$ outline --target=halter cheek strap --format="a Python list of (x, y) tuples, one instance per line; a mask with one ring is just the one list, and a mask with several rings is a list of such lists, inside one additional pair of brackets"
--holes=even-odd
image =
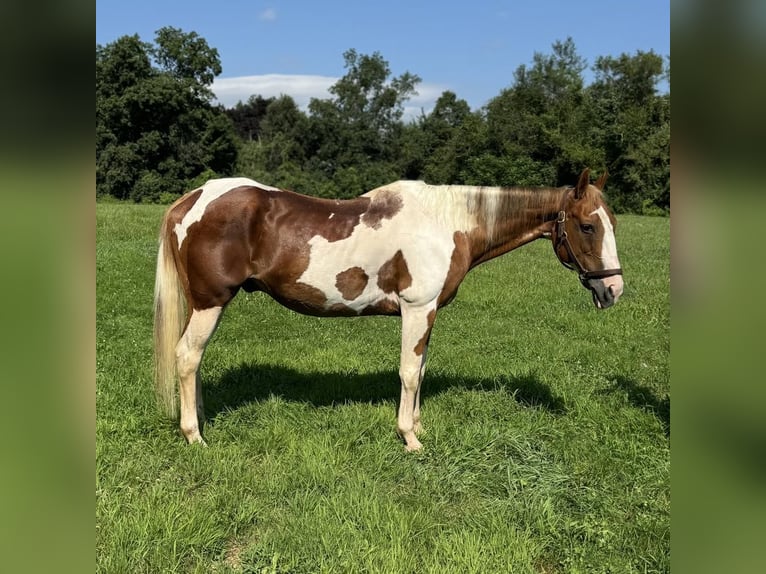
[[(556, 237), (555, 242), (554, 249), (558, 259), (566, 268), (578, 271), (580, 282), (588, 288), (587, 281), (591, 279), (602, 279), (608, 277), (622, 274), (622, 268), (608, 269), (589, 271), (582, 265), (576, 256), (569, 241), (565, 227), (566, 217), (566, 211), (559, 211), (555, 226), (555, 233)], [(572, 264), (565, 261), (558, 255), (558, 250), (560, 246), (564, 247)]]

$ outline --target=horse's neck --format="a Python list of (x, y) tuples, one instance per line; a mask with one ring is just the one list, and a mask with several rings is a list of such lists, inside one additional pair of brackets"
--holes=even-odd
[(478, 264), (513, 250), (535, 240), (550, 234), (559, 209), (561, 208), (566, 190), (557, 188), (528, 189), (512, 188), (502, 190), (502, 200), (495, 203), (496, 212), (489, 217), (479, 217), (479, 227), (471, 236), (473, 264)]

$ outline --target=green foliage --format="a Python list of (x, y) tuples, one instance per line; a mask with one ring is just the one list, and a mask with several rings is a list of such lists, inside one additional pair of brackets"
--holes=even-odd
[(619, 215), (618, 242), (627, 288), (617, 306), (599, 313), (573, 274), (558, 264), (548, 241), (535, 242), (470, 272), (455, 301), (436, 318), (423, 389), (423, 453), (406, 453), (394, 430), (398, 398), (399, 320), (380, 316), (331, 320), (294, 314), (261, 293), (238, 295), (229, 306), (201, 364), (209, 448), (187, 447), (174, 423), (159, 415), (154, 401), (151, 358), (152, 293), (161, 206), (121, 204), (97, 205), (96, 272), (96, 572), (510, 572), (655, 573), (670, 572), (670, 219)]
[(140, 175), (131, 190), (131, 199), (137, 202), (142, 201), (154, 203), (159, 202), (161, 197), (166, 197), (178, 188), (173, 186), (172, 183), (155, 171), (144, 170)]
[(433, 111), (421, 121), (421, 128), (424, 134), (424, 163), (422, 177), (430, 183), (439, 184), (468, 183), (464, 178), (464, 173), (474, 157), (481, 155), (487, 146), (486, 124), (483, 117), (477, 113), (471, 113), (466, 101), (457, 99), (454, 93), (445, 90), (437, 101)]
[(209, 89), (215, 77), (219, 75), (222, 71), (217, 50), (208, 46), (207, 42), (194, 32), (186, 33), (179, 29), (168, 27), (164, 27), (156, 32), (155, 47), (151, 52), (160, 69), (187, 84), (189, 88), (197, 92), (197, 97), (209, 98), (212, 94)]
[(338, 197), (350, 197), (401, 177), (401, 169), (390, 169), (390, 164), (400, 162), (403, 127), (401, 120), (404, 111), (403, 104), (415, 91), (420, 78), (408, 72), (394, 78), (389, 78), (391, 74), (388, 64), (378, 52), (371, 56), (360, 55), (354, 50), (349, 50), (343, 54), (347, 73), (329, 89), (333, 97), (328, 99), (312, 99), (309, 105), (310, 120), (306, 126), (310, 135), (305, 140), (309, 169), (319, 175), (321, 179), (332, 181)]
[(267, 183), (318, 196), (342, 198), (353, 197), (396, 179), (422, 179), (430, 183), (513, 186), (572, 185), (584, 167), (611, 172), (606, 192), (615, 211), (667, 215), (670, 205), (670, 94), (657, 94), (658, 82), (669, 79), (669, 62), (653, 52), (598, 58), (593, 66), (595, 81), (586, 87), (582, 75), (587, 66), (571, 38), (553, 43), (551, 53), (535, 53), (530, 64), (517, 67), (511, 84), (482, 108), (474, 111), (452, 91), (443, 91), (432, 110), (407, 123), (403, 121), (404, 105), (416, 92), (420, 77), (409, 72), (393, 77), (388, 62), (377, 52), (367, 56), (352, 49), (343, 54), (346, 72), (330, 89), (330, 98), (311, 100), (307, 110), (300, 109), (290, 95), (267, 99), (257, 94), (227, 110), (210, 106), (210, 82), (221, 70), (217, 52), (197, 35), (166, 27), (157, 32), (155, 45), (144, 44), (137, 36), (124, 37), (105, 47), (97, 46), (97, 193), (143, 201), (159, 201), (186, 190), (208, 170), (222, 176), (237, 173)]
[(125, 36), (106, 46), (96, 46), (96, 164), (97, 194), (142, 201), (155, 202), (184, 191), (195, 176), (207, 170), (222, 174), (231, 173), (237, 159), (237, 143), (231, 122), (221, 108), (212, 106), (210, 85), (221, 69), (217, 51), (196, 34), (167, 27), (157, 31), (155, 45), (141, 42), (137, 36)]
[(259, 139), (260, 135), (260, 124), (264, 117), (269, 104), (274, 101), (274, 98), (265, 98), (259, 95), (251, 95), (245, 103), (240, 101), (232, 108), (227, 109), (226, 112), (231, 119), (236, 129), (237, 134), (243, 141), (250, 141)]
[(408, 73), (392, 80), (387, 62), (377, 53), (367, 57), (352, 50), (345, 53), (347, 74), (331, 88), (332, 98), (311, 101), (307, 114), (297, 109), (289, 98), (269, 129), (272, 102), (260, 121), (258, 146), (242, 146), (237, 171), (256, 175), (275, 185), (291, 184), (305, 193), (333, 197), (352, 197), (395, 179), (423, 179), (429, 183), (512, 186), (571, 185), (586, 165), (596, 171), (607, 169), (612, 173), (606, 191), (616, 212), (668, 214), (670, 201), (669, 174), (670, 108), (668, 94), (656, 94), (657, 83), (670, 75), (661, 58), (650, 52), (616, 58), (599, 58), (595, 65), (596, 81), (586, 88), (582, 76), (587, 64), (578, 54), (571, 38), (553, 44), (551, 54), (536, 53), (530, 66), (521, 65), (515, 72), (513, 84), (477, 112), (450, 90), (441, 94), (431, 111), (406, 124), (401, 121), (404, 101), (413, 94), (419, 78)]
[(466, 168), (461, 172), (460, 179), (466, 184), (470, 185), (493, 186), (528, 186), (553, 185), (556, 180), (555, 166), (531, 159), (527, 156), (519, 156), (513, 157), (508, 155), (498, 156), (488, 153), (478, 156), (472, 157), (468, 160)]
[(577, 55), (573, 41), (570, 37), (564, 42), (555, 42), (552, 55), (535, 53), (532, 67), (521, 66), (516, 70), (514, 85), (504, 91), (487, 105), (488, 138), (491, 150), (498, 157), (521, 158), (520, 175), (528, 174), (534, 178), (538, 173), (549, 176), (546, 180), (539, 180), (533, 185), (571, 185), (584, 166), (601, 167), (604, 159), (599, 156), (597, 142), (590, 141), (588, 127), (585, 121), (585, 111), (582, 73), (586, 66), (584, 60)]
[(623, 55), (618, 58), (600, 57), (595, 64), (596, 79), (588, 91), (594, 137), (600, 140), (606, 163), (612, 175), (610, 179), (610, 198), (615, 208), (621, 211), (644, 213), (668, 212), (670, 205), (670, 94), (656, 95), (655, 85), (667, 72), (662, 57), (652, 52), (639, 52), (634, 56)]
[(282, 165), (289, 164), (302, 165), (305, 160), (308, 120), (290, 96), (282, 96), (268, 104), (261, 125), (262, 141), (265, 157), (265, 168), (270, 171), (279, 171)]

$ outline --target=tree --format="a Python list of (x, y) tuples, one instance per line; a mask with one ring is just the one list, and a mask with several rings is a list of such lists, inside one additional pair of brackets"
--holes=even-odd
[(306, 141), (307, 117), (300, 110), (292, 97), (283, 95), (279, 98), (273, 100), (267, 108), (261, 126), (265, 144), (267, 148), (266, 169), (275, 170), (283, 163), (292, 163), (300, 166), (305, 160), (304, 148)]
[(440, 96), (430, 114), (421, 120), (420, 127), (423, 133), (423, 163), (422, 176), (429, 182), (435, 184), (465, 183), (466, 170), (471, 157), (482, 154), (486, 148), (486, 133), (484, 117), (479, 113), (472, 113), (466, 101), (458, 98), (454, 92), (445, 91)]
[(221, 74), (222, 70), (217, 49), (210, 47), (204, 39), (195, 32), (186, 33), (179, 29), (171, 27), (163, 27), (156, 32), (155, 46), (151, 51), (161, 70), (184, 83), (197, 92), (198, 97), (209, 100), (212, 95), (210, 88), (215, 77)]
[(260, 95), (251, 95), (245, 103), (239, 102), (232, 108), (227, 109), (226, 113), (232, 121), (238, 136), (245, 141), (257, 140), (261, 134), (261, 123), (265, 116), (267, 108), (274, 100), (274, 98), (265, 98)]
[[(598, 150), (583, 131), (582, 105), (583, 101), (583, 73), (587, 63), (578, 55), (573, 39), (553, 43), (553, 54), (534, 53), (532, 67), (521, 65), (515, 72), (513, 85), (491, 101), (487, 107), (487, 121), (489, 145), (493, 154), (499, 157), (508, 156), (518, 164), (518, 170), (512, 169), (509, 175), (516, 171), (524, 179), (532, 176), (538, 185), (554, 185), (572, 182), (583, 166), (599, 164)], [(508, 161), (497, 163), (507, 169)], [(516, 183), (530, 185), (530, 181), (520, 181)]]
[(104, 98), (116, 95), (150, 77), (154, 72), (149, 58), (150, 46), (140, 40), (138, 35), (125, 36), (106, 46), (96, 45), (96, 92), (97, 98)]
[[(329, 98), (312, 100), (307, 115), (286, 95), (252, 111), (257, 123), (258, 140), (242, 143), (237, 170), (262, 181), (316, 195), (328, 197), (351, 197), (400, 178), (423, 179), (434, 184), (499, 185), (564, 185), (573, 183), (584, 167), (600, 170), (608, 166), (611, 175), (607, 193), (615, 210), (648, 213), (666, 212), (669, 205), (669, 165), (670, 107), (669, 94), (656, 94), (657, 80), (669, 78), (669, 71), (658, 56), (641, 54), (597, 59), (595, 82), (586, 88), (582, 76), (587, 63), (578, 55), (572, 38), (554, 43), (550, 54), (535, 53), (531, 64), (517, 67), (511, 84), (484, 108), (474, 111), (452, 91), (443, 91), (432, 110), (409, 123), (402, 122), (405, 101), (414, 93), (419, 77), (408, 73), (392, 79), (388, 64), (378, 52), (368, 57), (350, 49), (344, 55), (347, 72), (331, 89)], [(115, 149), (114, 164), (131, 166), (140, 156), (133, 147)], [(153, 138), (141, 140), (142, 149), (152, 150)], [(259, 106), (267, 100), (254, 96), (248, 102)], [(138, 59), (135, 67), (139, 75), (142, 68)]]
[(610, 196), (618, 210), (637, 212), (667, 211), (669, 207), (670, 141), (670, 102), (668, 94), (657, 94), (657, 83), (668, 74), (662, 57), (652, 52), (638, 52), (634, 55), (623, 54), (618, 57), (599, 57), (594, 67), (596, 78), (588, 92), (593, 137), (598, 141), (605, 155), (605, 161), (612, 175), (610, 179)]
[[(360, 55), (353, 49), (343, 53), (347, 73), (330, 88), (330, 92), (334, 97), (327, 99), (312, 99), (309, 106), (311, 116), (310, 129), (313, 136), (309, 144), (309, 156), (314, 156), (314, 166), (330, 176), (344, 168), (352, 168), (359, 172), (353, 181), (360, 181), (359, 186), (368, 189), (386, 182), (379, 179), (392, 173), (392, 164), (399, 161), (398, 147), (401, 143), (403, 104), (413, 93), (421, 78), (408, 72), (389, 80), (391, 72), (387, 61), (377, 52), (370, 56)], [(372, 164), (382, 164), (373, 169)]]
[(221, 72), (218, 53), (194, 32), (187, 34), (175, 28), (163, 28), (157, 31), (155, 46), (142, 42), (137, 35), (123, 37), (110, 44), (96, 47), (96, 132), (97, 194), (144, 201), (158, 201), (165, 193), (167, 198), (184, 191), (191, 180), (201, 173), (229, 174), (236, 162), (237, 144), (231, 123), (221, 107), (211, 105), (212, 94), (210, 87), (215, 76)]

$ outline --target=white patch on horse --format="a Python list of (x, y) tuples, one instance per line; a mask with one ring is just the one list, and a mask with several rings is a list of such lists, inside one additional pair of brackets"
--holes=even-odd
[[(375, 189), (362, 196), (373, 197), (380, 191), (385, 189), (399, 192), (403, 197), (412, 196), (415, 201), (421, 205), (427, 217), (455, 231), (469, 231), (478, 225), (477, 208), (480, 195), (497, 194), (501, 188), (483, 188), (472, 186), (446, 185), (436, 186), (427, 184), (422, 181), (414, 181), (402, 180)], [(495, 205), (495, 199), (485, 200), (485, 210), (489, 204)], [(489, 220), (495, 214), (485, 214)]]
[[(402, 209), (393, 218), (384, 218), (376, 228), (361, 223), (356, 226), (350, 236), (342, 240), (330, 242), (319, 234), (311, 238), (309, 264), (298, 281), (320, 290), (326, 296), (326, 309), (338, 303), (349, 307), (359, 313), (367, 307), (388, 300), (396, 301), (400, 298), (408, 303), (425, 304), (436, 299), (441, 291), (449, 270), (454, 245), (453, 236), (454, 230), (439, 224), (431, 217), (425, 216), (422, 206), (408, 194), (402, 193)], [(395, 257), (397, 251), (401, 251), (413, 283), (399, 294), (386, 293), (378, 285), (378, 274), (382, 266)], [(354, 267), (361, 268), (369, 278), (362, 292), (352, 301), (346, 300), (336, 286), (337, 274)]]
[(604, 266), (611, 269), (620, 267), (617, 251), (616, 241), (613, 227), (609, 218), (603, 207), (600, 207), (590, 214), (597, 214), (601, 220), (604, 230), (604, 234), (602, 242), (602, 249), (601, 258)]
[(179, 249), (180, 249), (191, 225), (200, 221), (207, 207), (210, 203), (224, 194), (232, 190), (242, 186), (255, 186), (266, 190), (275, 191), (281, 191), (280, 189), (265, 185), (248, 178), (222, 178), (210, 180), (202, 186), (202, 192), (193, 206), (185, 215), (180, 223), (176, 224), (174, 230), (177, 236)]
[(328, 219), (332, 219), (335, 215), (334, 211), (333, 213), (330, 214), (328, 218)]
[[(604, 227), (604, 236), (602, 242), (602, 262), (605, 268), (613, 269), (620, 268), (620, 264), (617, 252), (616, 241), (613, 226), (603, 207), (600, 207), (592, 213), (598, 214)], [(601, 279), (605, 289), (611, 292), (614, 304), (618, 301), (622, 294), (624, 289), (624, 284), (622, 275), (615, 275)]]

